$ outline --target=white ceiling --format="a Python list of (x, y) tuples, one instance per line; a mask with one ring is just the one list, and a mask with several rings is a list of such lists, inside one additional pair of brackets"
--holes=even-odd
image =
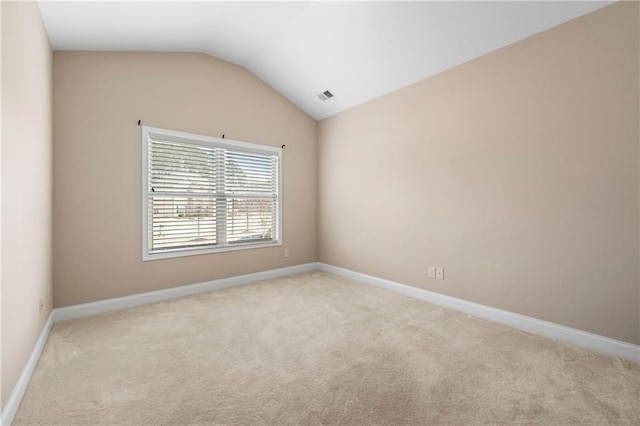
[[(227, 2), (143, 1), (75, 2), (39, 1), (41, 12), (54, 50), (165, 51), (203, 52), (245, 67), (314, 118), (322, 119), (557, 25), (605, 6), (613, 1), (471, 2), (366, 2), (331, 2), (309, 1), (283, 2)], [(336, 96), (323, 102), (316, 95), (328, 89)]]

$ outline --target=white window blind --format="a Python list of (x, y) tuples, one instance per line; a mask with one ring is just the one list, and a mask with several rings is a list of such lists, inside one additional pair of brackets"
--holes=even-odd
[(144, 235), (143, 258), (148, 259), (263, 246), (278, 244), (280, 239), (280, 200), (279, 193), (280, 149), (214, 138), (145, 127), (143, 131), (143, 155), (145, 163), (143, 180), (145, 202), (143, 203)]

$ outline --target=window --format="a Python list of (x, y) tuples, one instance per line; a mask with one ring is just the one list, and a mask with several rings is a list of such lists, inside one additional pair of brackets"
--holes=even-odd
[(281, 149), (259, 145), (148, 127), (143, 127), (143, 260), (279, 245), (281, 240), (280, 211), (280, 159)]

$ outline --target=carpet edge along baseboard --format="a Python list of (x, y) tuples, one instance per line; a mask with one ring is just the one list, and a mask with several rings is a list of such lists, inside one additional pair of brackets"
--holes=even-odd
[(640, 346), (576, 329), (475, 303), (350, 270), (319, 262), (314, 262), (299, 265), (165, 289), (161, 290), (93, 302), (53, 309), (15, 386), (2, 412), (2, 425), (7, 426), (11, 425), (46, 342), (53, 323), (138, 306), (169, 300), (289, 275), (319, 270), (381, 288), (413, 298), (482, 318), (526, 332), (568, 343), (608, 355), (640, 363)]

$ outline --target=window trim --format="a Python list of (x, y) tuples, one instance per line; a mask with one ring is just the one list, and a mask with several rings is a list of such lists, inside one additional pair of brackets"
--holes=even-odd
[[(282, 148), (257, 144), (183, 132), (147, 126), (142, 126), (142, 191), (141, 195), (142, 207), (142, 260), (145, 261), (197, 255), (282, 246), (283, 221), (282, 216)], [(276, 213), (277, 217), (277, 233), (275, 241), (241, 244), (233, 244), (216, 247), (194, 248), (189, 247), (172, 249), (157, 253), (150, 253), (149, 248), (148, 186), (149, 178), (149, 139), (154, 136), (178, 142), (184, 142), (208, 146), (214, 145), (223, 148), (257, 154), (276, 154), (278, 158), (278, 192)]]

